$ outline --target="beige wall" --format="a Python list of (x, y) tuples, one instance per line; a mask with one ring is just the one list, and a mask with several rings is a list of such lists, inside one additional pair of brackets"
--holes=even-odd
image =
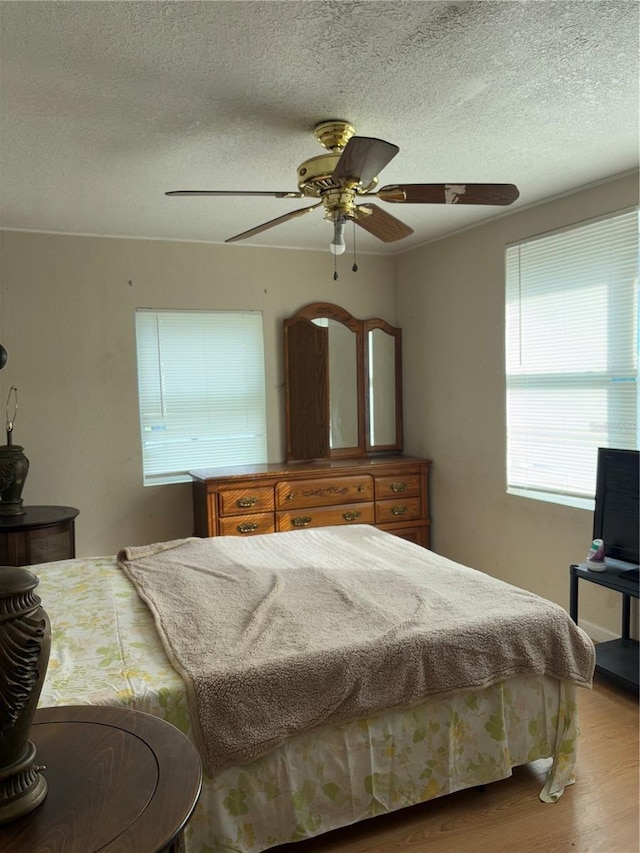
[[(592, 518), (590, 512), (509, 496), (505, 492), (504, 304), (504, 245), (527, 236), (638, 203), (638, 179), (636, 174), (508, 216), (393, 259), (382, 256), (359, 256), (360, 271), (354, 275), (343, 257), (341, 279), (335, 284), (330, 254), (239, 247), (6, 232), (0, 235), (0, 341), (9, 351), (9, 362), (0, 375), (0, 402), (4, 404), (10, 384), (18, 385), (21, 404), (14, 435), (32, 461), (23, 497), (28, 504), (65, 504), (80, 507), (76, 538), (79, 556), (109, 554), (121, 546), (190, 535), (193, 526), (189, 485), (143, 487), (138, 417), (134, 327), (134, 307), (256, 309), (264, 312), (270, 461), (281, 461), (284, 457), (282, 320), (309, 302), (323, 300), (338, 303), (359, 317), (379, 316), (403, 328), (405, 451), (434, 459), (431, 487), (434, 549), (568, 606), (568, 563), (583, 560), (590, 543)], [(619, 623), (619, 597), (582, 584), (581, 617), (615, 632)]]
[(113, 554), (119, 547), (191, 535), (193, 528), (190, 485), (143, 486), (138, 412), (134, 322), (135, 307), (260, 310), (264, 316), (269, 455), (270, 462), (284, 459), (282, 320), (311, 301), (336, 302), (360, 318), (379, 316), (395, 324), (394, 261), (382, 256), (359, 256), (359, 271), (354, 274), (348, 257), (338, 260), (343, 270), (337, 283), (333, 281), (333, 258), (330, 254), (198, 244), (3, 232), (0, 248), (0, 341), (9, 352), (9, 361), (0, 375), (0, 398), (3, 408), (11, 383), (19, 388), (20, 410), (15, 422), (14, 443), (23, 445), (31, 465), (23, 496), (26, 504), (60, 504), (78, 507), (77, 550), (80, 556)]
[[(504, 245), (547, 230), (638, 204), (638, 175), (632, 175), (498, 219), (485, 225), (433, 243), (397, 258), (397, 315), (403, 334), (405, 450), (434, 459), (432, 489), (434, 549), (453, 559), (478, 568), (568, 606), (569, 563), (584, 560), (591, 540), (592, 512), (506, 495), (506, 471), (504, 341)], [(619, 628), (619, 596), (581, 583), (580, 617), (614, 631)]]

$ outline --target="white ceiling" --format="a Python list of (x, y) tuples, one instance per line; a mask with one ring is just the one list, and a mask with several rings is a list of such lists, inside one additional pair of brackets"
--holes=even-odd
[[(385, 245), (358, 228), (358, 251), (399, 252), (480, 221), (638, 166), (638, 2), (604, 1), (465, 2), (322, 0), (203, 2), (1, 2), (0, 179), (2, 228), (218, 242), (306, 204), (307, 200), (264, 198), (166, 198), (164, 192), (171, 189), (296, 190), (296, 167), (305, 159), (323, 153), (312, 133), (315, 123), (328, 118), (347, 118), (361, 135), (383, 138), (400, 146), (400, 152), (381, 174), (381, 183), (484, 182), (517, 183), (522, 197), (510, 208), (379, 204), (416, 231), (400, 242)], [(325, 249), (332, 232), (319, 210), (236, 244)]]

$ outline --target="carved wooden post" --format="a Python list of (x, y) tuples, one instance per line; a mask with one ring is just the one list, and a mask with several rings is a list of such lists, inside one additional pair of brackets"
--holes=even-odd
[(40, 599), (34, 591), (40, 580), (31, 572), (21, 567), (0, 567), (0, 824), (9, 822), (33, 810), (46, 796), (47, 784), (40, 772), (43, 768), (35, 764), (36, 749), (29, 736), (39, 697), (46, 673), (50, 649), (50, 624), (46, 613), (40, 605)]

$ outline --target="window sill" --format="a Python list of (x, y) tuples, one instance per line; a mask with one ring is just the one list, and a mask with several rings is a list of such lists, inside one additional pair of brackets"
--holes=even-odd
[(184, 474), (166, 475), (156, 475), (143, 481), (143, 487), (182, 483), (192, 483), (193, 479), (188, 473), (182, 473)]
[(507, 494), (555, 504), (563, 505), (590, 511), (594, 511), (595, 505), (595, 500), (591, 498), (581, 498), (576, 496), (546, 493), (525, 489), (520, 489), (511, 487), (507, 489)]

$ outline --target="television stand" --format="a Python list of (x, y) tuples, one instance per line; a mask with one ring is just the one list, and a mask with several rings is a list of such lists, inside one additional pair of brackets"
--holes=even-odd
[(589, 571), (585, 563), (570, 565), (570, 615), (574, 622), (578, 623), (578, 581), (583, 580), (622, 593), (622, 615), (621, 638), (596, 644), (596, 672), (629, 689), (639, 692), (639, 642), (630, 637), (630, 601), (632, 597), (638, 599), (640, 586), (637, 573), (627, 574), (634, 566), (607, 559), (606, 571), (598, 572)]

